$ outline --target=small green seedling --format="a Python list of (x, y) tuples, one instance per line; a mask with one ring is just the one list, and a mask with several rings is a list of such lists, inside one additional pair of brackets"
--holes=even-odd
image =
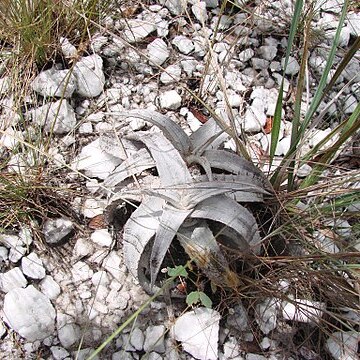
[(212, 308), (212, 301), (204, 292), (200, 291), (194, 291), (190, 293), (189, 293), (186, 298), (186, 303), (190, 306), (191, 306), (200, 302), (202, 305), (208, 308)]
[(172, 268), (168, 267), (167, 269), (168, 271), (168, 275), (171, 277), (176, 277), (181, 276), (185, 278), (189, 275), (188, 274), (184, 266), (180, 265), (179, 265)]

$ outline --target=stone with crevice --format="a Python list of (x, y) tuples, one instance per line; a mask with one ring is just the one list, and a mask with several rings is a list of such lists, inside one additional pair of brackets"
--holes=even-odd
[(55, 310), (47, 297), (39, 291), (34, 286), (30, 285), (26, 289), (19, 288), (13, 289), (5, 295), (4, 304), (4, 312), (5, 320), (13, 330), (17, 332), (21, 336), (30, 341), (42, 340), (54, 333), (55, 327)]

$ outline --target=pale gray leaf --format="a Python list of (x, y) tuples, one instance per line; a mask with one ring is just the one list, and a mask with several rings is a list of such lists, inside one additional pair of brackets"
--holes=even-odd
[(188, 217), (192, 210), (185, 210), (177, 209), (169, 205), (165, 205), (159, 224), (152, 249), (150, 260), (151, 285), (154, 285), (156, 279), (162, 263), (165, 256), (178, 230), (186, 218)]
[(253, 163), (234, 153), (224, 150), (206, 150), (202, 155), (207, 159), (210, 164), (211, 168), (213, 168), (229, 172), (233, 174), (241, 176), (244, 182), (253, 183), (270, 191), (271, 186), (268, 180), (264, 175), (261, 170), (256, 167)]
[(124, 226), (123, 239), (123, 247), (125, 263), (128, 269), (135, 278), (138, 278), (141, 264), (140, 263), (140, 259), (148, 243), (154, 236), (159, 226), (160, 217), (161, 217), (164, 204), (164, 199), (148, 197), (142, 203), (132, 214)]
[(165, 200), (169, 203), (174, 207), (178, 209), (187, 210), (193, 209), (197, 204), (208, 198), (216, 195), (223, 194), (229, 191), (228, 189), (224, 189), (213, 187), (205, 188), (207, 187), (198, 187), (194, 184), (183, 185), (185, 186), (179, 185), (175, 187), (159, 188), (147, 189), (143, 190), (144, 193), (152, 196), (156, 196), (160, 197)]
[[(260, 244), (261, 240), (256, 221), (252, 214), (244, 207), (228, 197), (223, 195), (219, 195), (207, 199), (197, 205), (193, 212), (191, 213), (190, 217), (195, 218), (209, 219), (223, 224), (235, 230), (239, 235), (238, 244), (236, 245), (239, 250), (243, 251), (252, 249), (253, 251), (257, 251)], [(228, 244), (228, 246), (233, 246), (233, 244)]]
[(149, 153), (146, 149), (140, 149), (135, 153), (131, 155), (118, 166), (105, 180), (103, 184), (106, 188), (111, 188), (115, 186), (127, 178), (134, 175), (139, 174), (143, 171), (155, 166), (155, 163)]
[(216, 149), (221, 145), (227, 140), (229, 136), (221, 128), (213, 118), (211, 118), (197, 130), (192, 134), (190, 136), (190, 140), (191, 144), (192, 154), (201, 155), (205, 149)]
[(100, 149), (108, 154), (121, 159), (121, 160), (125, 160), (126, 158), (126, 153), (123, 146), (119, 143), (118, 139), (114, 136), (105, 135), (101, 135), (99, 139), (99, 143)]
[(190, 147), (190, 141), (188, 137), (182, 128), (172, 120), (168, 117), (154, 111), (141, 109), (143, 110), (131, 110), (124, 112), (123, 116), (130, 117), (135, 117), (151, 123), (155, 125), (161, 129), (165, 136), (181, 154), (185, 156), (189, 153)]
[(255, 181), (249, 184), (249, 178), (248, 176), (229, 174), (218, 174), (214, 173), (213, 176), (213, 185), (207, 181), (207, 175), (202, 175), (197, 178), (197, 182), (194, 184), (199, 184), (199, 187), (206, 186), (215, 186), (229, 190), (226, 193), (226, 195), (239, 202), (263, 202), (263, 194), (269, 194), (259, 183)]
[(128, 135), (128, 138), (143, 142), (150, 152), (155, 161), (159, 176), (163, 185), (166, 186), (190, 183), (192, 182), (192, 178), (186, 164), (175, 147), (171, 143), (162, 133), (158, 132), (154, 133), (144, 132), (136, 132)]
[(177, 238), (188, 255), (197, 265), (206, 276), (213, 282), (221, 286), (234, 286), (238, 285), (236, 282), (237, 276), (231, 271), (227, 260), (221, 250), (215, 237), (205, 221), (198, 221), (196, 225), (189, 227), (184, 226), (180, 228)]

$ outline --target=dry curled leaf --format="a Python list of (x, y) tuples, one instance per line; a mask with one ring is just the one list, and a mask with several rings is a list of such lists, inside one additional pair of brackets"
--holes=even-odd
[(202, 112), (195, 108), (191, 108), (190, 110), (193, 115), (202, 123), (206, 123), (208, 119), (209, 118), (202, 113)]
[(94, 230), (102, 229), (107, 227), (106, 221), (105, 220), (105, 216), (102, 214), (101, 214), (94, 217), (90, 220), (88, 225), (89, 229)]
[(271, 132), (273, 125), (273, 118), (272, 116), (268, 116), (266, 119), (266, 122), (264, 128), (264, 132), (267, 134), (271, 133)]

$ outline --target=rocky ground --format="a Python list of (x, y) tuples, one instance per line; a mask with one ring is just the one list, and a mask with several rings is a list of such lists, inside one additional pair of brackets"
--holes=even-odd
[[(128, 155), (138, 151), (125, 141), (120, 147), (114, 134), (118, 128), (124, 131), (152, 130), (151, 125), (137, 118), (126, 118), (120, 114), (129, 109), (147, 109), (160, 111), (181, 125), (189, 135), (203, 125), (209, 116), (206, 112), (201, 113), (185, 86), (194, 91), (224, 119), (228, 119), (227, 100), (232, 110), (236, 126), (245, 130), (249, 137), (251, 155), (260, 167), (269, 149), (269, 121), (274, 113), (283, 66), (292, 1), (254, 2), (247, 7), (250, 13), (238, 10), (221, 15), (218, 0), (195, 1), (161, 0), (146, 6), (137, 6), (130, 18), (118, 20), (108, 18), (102, 31), (92, 37), (88, 51), (70, 72), (71, 59), (78, 51), (64, 38), (62, 44), (63, 54), (69, 61), (41, 72), (32, 83), (33, 94), (29, 97), (24, 116), (34, 127), (21, 132), (15, 125), (21, 119), (12, 109), (14, 98), (3, 95), (1, 121), (5, 133), (1, 138), (1, 150), (4, 156), (39, 126), (52, 135), (47, 157), (54, 184), (67, 188), (63, 201), (64, 214), (46, 219), (42, 224), (43, 244), (39, 241), (25, 224), (16, 231), (0, 234), (0, 302), (1, 306), (0, 351), (3, 359), (84, 359), (149, 298), (124, 266), (120, 233), (115, 236), (104, 220), (104, 211), (113, 188), (109, 179)], [(244, 359), (248, 360), (277, 359), (320, 359), (330, 355), (334, 359), (356, 359), (360, 334), (355, 331), (333, 333), (325, 342), (327, 354), (319, 355), (307, 347), (295, 348), (293, 336), (300, 323), (311, 327), (322, 314), (324, 305), (301, 299), (303, 312), (299, 314), (291, 303), (282, 303), (271, 297), (257, 302), (254, 314), (249, 314), (240, 301), (232, 305), (225, 318), (218, 311), (200, 307), (182, 314), (186, 304), (154, 301), (98, 357), (104, 359)], [(316, 84), (324, 68), (327, 54), (337, 25), (341, 1), (320, 1), (313, 26), (315, 36), (309, 61), (309, 84)], [(351, 81), (338, 101), (324, 105), (324, 116), (328, 118), (328, 127), (314, 130), (304, 149), (313, 147), (327, 135), (338, 119), (352, 113), (360, 97), (360, 61), (352, 61), (336, 85), (339, 90)], [(289, 150), (294, 79), (299, 71), (300, 54), (295, 51), (286, 70), (285, 92), (287, 100), (279, 145), (275, 153), (280, 158)], [(360, 13), (350, 12), (341, 33), (339, 57), (360, 33)], [(12, 156), (8, 164), (8, 170), (26, 175), (35, 161), (34, 153), (27, 151)], [(4, 76), (0, 80), (0, 92), (5, 95), (12, 79)], [(307, 107), (315, 89), (309, 89), (308, 96), (304, 96), (303, 111)], [(304, 164), (297, 176), (306, 176), (310, 168)], [(349, 321), (359, 321), (359, 314), (349, 311)], [(225, 148), (235, 149), (233, 141), (226, 139)]]

